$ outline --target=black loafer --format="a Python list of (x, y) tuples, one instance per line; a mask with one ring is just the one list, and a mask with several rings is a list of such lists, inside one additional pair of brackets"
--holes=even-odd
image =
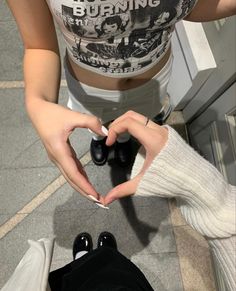
[(122, 143), (116, 142), (115, 147), (115, 159), (118, 165), (122, 166), (123, 167), (130, 165), (130, 164), (132, 160), (132, 146), (131, 139), (130, 139), (126, 142)]
[(113, 234), (112, 234), (108, 232), (103, 232), (99, 235), (97, 245), (98, 248), (103, 247), (109, 247), (117, 250), (117, 245), (116, 240)]
[(91, 235), (85, 232), (84, 233), (80, 233), (75, 239), (73, 245), (73, 258), (75, 261), (75, 257), (78, 252), (85, 251), (89, 252), (93, 249), (93, 245)]
[(109, 147), (106, 146), (105, 141), (106, 143), (106, 138), (105, 138), (101, 140), (96, 140), (92, 139), (91, 142), (90, 147), (90, 151), (91, 157), (94, 163), (95, 164), (100, 166), (105, 164), (107, 160), (109, 151)]

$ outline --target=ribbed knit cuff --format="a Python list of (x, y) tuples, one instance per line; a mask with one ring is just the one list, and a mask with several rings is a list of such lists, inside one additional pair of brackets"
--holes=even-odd
[(208, 241), (211, 251), (214, 264), (215, 271), (217, 284), (219, 290), (235, 291), (236, 289), (236, 249), (235, 251), (236, 245), (236, 236), (233, 236), (229, 238), (217, 239), (208, 239)]
[[(186, 220), (189, 224), (203, 235), (215, 238), (218, 237), (228, 237), (235, 233), (235, 208), (236, 188), (225, 182), (222, 176), (215, 167), (214, 167), (190, 147), (178, 134), (175, 130), (168, 126), (166, 126), (168, 129), (168, 141), (162, 150), (145, 173), (138, 187), (136, 194), (142, 196), (155, 195), (161, 197), (176, 197), (183, 215)], [(143, 154), (138, 154), (135, 161), (132, 172), (132, 177), (136, 176), (142, 167), (144, 160)]]

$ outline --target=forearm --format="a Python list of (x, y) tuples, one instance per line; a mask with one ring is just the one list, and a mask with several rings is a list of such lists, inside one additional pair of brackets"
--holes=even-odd
[(24, 63), (25, 92), (26, 98), (26, 105), (28, 106), (34, 98), (38, 98), (52, 102), (57, 102), (60, 77), (60, 61), (58, 43), (53, 18), (46, 1), (42, 0), (35, 1), (33, 0), (21, 0), (19, 5), (18, 1), (12, 0), (7, 0), (9, 6), (15, 19), (25, 48)]
[(186, 20), (196, 22), (206, 22), (215, 20), (231, 16), (236, 15), (236, 1), (234, 0), (207, 0), (209, 1), (202, 0), (198, 0), (197, 4), (196, 5), (189, 15), (184, 19)]
[(50, 102), (57, 103), (58, 99), (58, 95), (60, 82), (60, 60), (59, 56), (56, 52), (48, 50), (42, 49), (26, 49), (24, 59), (24, 67), (25, 89), (25, 93), (26, 103), (28, 103), (34, 98), (40, 98)]
[(236, 276), (235, 278), (236, 270), (236, 254), (235, 250), (236, 244), (236, 236), (231, 236), (230, 238), (218, 239), (207, 239), (209, 244), (215, 269), (216, 279), (218, 283), (219, 290), (226, 291), (224, 290), (231, 291), (236, 291)]
[(55, 52), (50, 50), (38, 49), (26, 49), (24, 59), (24, 66), (25, 88), (25, 102), (28, 113), (32, 120), (34, 116), (39, 110), (39, 105), (41, 101), (46, 101), (54, 103), (58, 103), (58, 96), (60, 81), (60, 60), (59, 55)]
[[(203, 235), (211, 237), (228, 237), (235, 233), (235, 203), (236, 187), (229, 185), (224, 179), (217, 169), (204, 159), (182, 140), (182, 139), (170, 126), (168, 129), (169, 133), (168, 140), (165, 146), (152, 163), (144, 175), (138, 186), (136, 194), (144, 196), (154, 195), (167, 198), (176, 197), (183, 215), (189, 224)], [(144, 161), (142, 155), (137, 155), (131, 176), (135, 176), (139, 171)]]

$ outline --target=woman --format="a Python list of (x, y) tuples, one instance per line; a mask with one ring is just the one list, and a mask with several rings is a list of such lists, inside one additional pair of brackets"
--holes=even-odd
[[(24, 59), (25, 101), (27, 111), (47, 151), (49, 158), (55, 163), (72, 187), (88, 198), (90, 194), (97, 199), (101, 198), (89, 181), (69, 141), (69, 137), (75, 128), (80, 127), (89, 128), (94, 134), (91, 144), (91, 152), (93, 161), (100, 166), (106, 162), (108, 151), (101, 125), (109, 122), (131, 109), (152, 118), (162, 110), (162, 101), (166, 94), (166, 90), (171, 70), (172, 58), (170, 42), (171, 36), (175, 23), (184, 18), (190, 21), (208, 21), (236, 14), (236, 0), (174, 0), (149, 0), (137, 1), (133, 0), (121, 2), (117, 0), (108, 3), (104, 0), (97, 2), (93, 1), (63, 0), (23, 0), (19, 1), (7, 0), (17, 22), (23, 41), (25, 49)], [(68, 83), (69, 95), (68, 105), (72, 110), (63, 107), (57, 104), (60, 79), (60, 59), (53, 18), (54, 17), (62, 32), (67, 46), (65, 61), (66, 78)], [(129, 137), (125, 135), (119, 137), (116, 146), (116, 160), (125, 166), (129, 161)], [(113, 37), (104, 35), (99, 36), (98, 32), (106, 18), (119, 15), (122, 21), (121, 29), (113, 31)], [(151, 11), (158, 11), (162, 7), (166, 11), (167, 6), (176, 11), (174, 18), (169, 21), (164, 17), (165, 25), (151, 27)], [(135, 35), (135, 47), (130, 43), (129, 38), (133, 31), (140, 31), (139, 36)], [(165, 1), (169, 5), (161, 5)]]

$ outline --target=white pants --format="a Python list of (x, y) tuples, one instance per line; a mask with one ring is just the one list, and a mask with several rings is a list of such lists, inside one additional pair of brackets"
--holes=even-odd
[(123, 114), (129, 110), (133, 110), (142, 114), (150, 118), (152, 118), (160, 112), (163, 106), (162, 102), (167, 93), (167, 87), (171, 72), (173, 56), (171, 56), (161, 71), (150, 80), (144, 84), (136, 88), (122, 91), (114, 90), (105, 90), (89, 86), (78, 81), (70, 73), (65, 62), (65, 72), (69, 94), (68, 107), (73, 110), (94, 115), (101, 119), (102, 123), (110, 122)]

